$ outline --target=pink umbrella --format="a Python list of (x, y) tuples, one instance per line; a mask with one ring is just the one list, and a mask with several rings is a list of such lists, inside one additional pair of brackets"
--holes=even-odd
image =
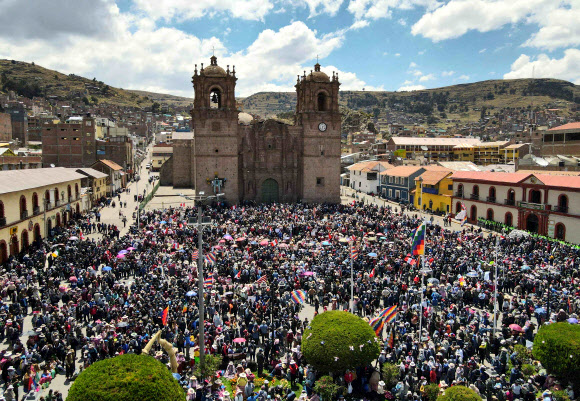
[(269, 241), (267, 240), (262, 240), (259, 244), (263, 246), (267, 246), (269, 243)]
[(136, 248), (132, 247), (128, 247), (127, 250), (130, 251), (136, 250)]
[(311, 276), (315, 274), (315, 273), (311, 271), (308, 271), (304, 272), (300, 275), (305, 276)]
[(223, 237), (225, 240), (233, 240), (233, 237), (230, 235), (228, 234)]
[(232, 341), (235, 343), (242, 343), (246, 342), (246, 339), (244, 338), (236, 338)]
[(117, 257), (119, 259), (125, 258), (125, 254), (118, 254)]
[(285, 243), (282, 243), (278, 245), (279, 247), (284, 249), (289, 247), (289, 245)]
[(519, 332), (523, 332), (524, 331), (521, 326), (520, 326), (516, 324), (513, 324), (509, 325), (509, 327), (511, 330)]
[(235, 241), (240, 242), (244, 241), (246, 238), (240, 237), (238, 238), (236, 238)]
[(69, 279), (70, 282), (77, 282), (77, 277), (73, 276), (72, 275)]
[(220, 239), (222, 240), (219, 240), (220, 245), (221, 244), (226, 243), (226, 240), (224, 239)]

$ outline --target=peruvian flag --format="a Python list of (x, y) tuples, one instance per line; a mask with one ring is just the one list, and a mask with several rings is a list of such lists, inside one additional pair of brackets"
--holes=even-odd
[(271, 242), (271, 246), (276, 246), (278, 245), (278, 241), (276, 238), (275, 240)]
[(375, 269), (374, 267), (369, 275), (369, 278), (374, 278), (375, 274)]
[(239, 270), (235, 277), (238, 279), (241, 277), (241, 272), (243, 271)]

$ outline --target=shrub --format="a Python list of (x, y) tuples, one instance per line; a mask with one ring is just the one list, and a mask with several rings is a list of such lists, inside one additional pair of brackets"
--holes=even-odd
[(303, 334), (302, 347), (305, 360), (320, 372), (341, 372), (347, 369), (366, 366), (378, 357), (380, 352), (380, 345), (374, 331), (366, 321), (348, 312), (340, 311), (329, 311), (316, 316)]
[(567, 392), (563, 390), (558, 390), (560, 391), (554, 391), (552, 394), (555, 401), (570, 401), (570, 397), (568, 396)]
[(434, 383), (433, 383), (424, 387), (424, 392), (426, 396), (428, 401), (436, 401), (438, 396), (440, 392), (440, 389), (438, 385)]
[(212, 355), (206, 354), (204, 359), (204, 366), (202, 370), (201, 367), (198, 363), (194, 370), (194, 375), (199, 378), (204, 377), (202, 378), (209, 379), (213, 384), (213, 379), (222, 362), (222, 355)]
[(397, 383), (399, 374), (399, 366), (395, 364), (391, 363), (384, 363), (382, 369), (382, 378), (385, 383), (387, 388), (390, 389)]
[(67, 401), (185, 401), (185, 394), (170, 372), (164, 365), (148, 355), (126, 354), (94, 363), (80, 374), (73, 384), (68, 394)]
[(521, 370), (525, 377), (528, 377), (533, 375), (534, 373), (535, 375), (535, 369), (533, 365), (529, 364), (525, 364), (523, 365)]
[(323, 376), (315, 382), (314, 389), (315, 392), (321, 395), (322, 399), (326, 401), (331, 400), (334, 395), (337, 394), (341, 387), (333, 381), (332, 377), (328, 376)]
[(482, 401), (482, 398), (475, 392), (467, 387), (457, 385), (459, 386), (455, 386), (447, 388), (444, 393), (437, 398), (437, 401)]
[(542, 326), (538, 332), (534, 340), (533, 353), (534, 357), (538, 359), (550, 374), (554, 375), (566, 383), (572, 383), (576, 385), (580, 382), (580, 325), (563, 322)]
[(514, 346), (514, 350), (516, 353), (515, 359), (519, 366), (530, 363), (532, 361), (533, 357), (532, 351), (526, 347), (520, 344), (518, 344)]

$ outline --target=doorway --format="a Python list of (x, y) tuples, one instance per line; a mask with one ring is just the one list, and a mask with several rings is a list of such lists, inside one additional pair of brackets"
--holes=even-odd
[(526, 230), (533, 233), (537, 233), (539, 229), (539, 221), (538, 216), (534, 214), (529, 214), (526, 220)]
[(279, 201), (279, 186), (277, 181), (273, 179), (267, 179), (262, 183), (261, 194), (261, 199), (262, 203), (274, 203)]

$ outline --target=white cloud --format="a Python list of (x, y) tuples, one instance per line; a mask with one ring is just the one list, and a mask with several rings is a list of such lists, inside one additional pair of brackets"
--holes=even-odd
[(341, 90), (362, 90), (363, 88), (367, 91), (382, 91), (385, 89), (382, 85), (378, 87), (368, 84), (364, 81), (357, 77), (355, 73), (342, 71), (333, 66), (324, 66), (320, 69), (331, 77), (333, 71), (338, 73), (338, 77), (341, 84)]
[(419, 80), (421, 82), (425, 82), (430, 80), (434, 80), (435, 78), (434, 74), (428, 74), (420, 77)]
[(399, 53), (395, 53), (394, 56), (396, 57), (400, 57), (401, 54)]
[(564, 55), (561, 59), (551, 58), (545, 54), (541, 54), (533, 61), (528, 55), (522, 54), (511, 66), (511, 71), (503, 75), (504, 79), (531, 78), (533, 72), (534, 78), (556, 78), (570, 81), (576, 84), (580, 84), (580, 49), (566, 49)]
[(134, 0), (134, 5), (140, 10), (146, 13), (155, 20), (162, 19), (166, 21), (174, 20), (179, 21), (198, 19), (208, 15), (212, 16), (218, 13), (227, 13), (233, 17), (248, 20), (262, 20), (274, 7), (271, 0), (162, 0)]
[(466, 81), (470, 79), (470, 76), (468, 75), (462, 75), (457, 79)]
[(511, 24), (526, 20), (530, 16), (537, 13), (539, 15), (558, 6), (561, 2), (552, 0), (512, 0), (508, 1), (498, 0), (451, 0), (446, 4), (434, 10), (423, 15), (412, 27), (412, 33), (429, 38), (436, 42), (447, 39), (456, 38), (471, 30), (476, 30), (480, 32), (486, 32), (500, 28), (507, 24)]
[(9, 36), (14, 40), (15, 38), (42, 39), (49, 37), (54, 39), (66, 35), (74, 34), (89, 37), (111, 37), (118, 33), (119, 26), (115, 23), (120, 11), (113, 0), (53, 0), (49, 1), (41, 0), (0, 0), (0, 36)]
[(414, 62), (411, 62), (409, 66), (409, 68), (416, 68), (417, 66), (418, 65)]
[(479, 51), (480, 54), (485, 53), (487, 49), (485, 48), (484, 48), (480, 50)]
[[(300, 0), (298, 4), (302, 3), (302, 5), (307, 6), (310, 12), (310, 17), (313, 17), (321, 13), (325, 13), (331, 16), (336, 15), (340, 8), (344, 0)], [(290, 0), (290, 3), (295, 5), (297, 3), (295, 1), (293, 2)]]
[(419, 55), (424, 55), (426, 52), (426, 50), (421, 50), (423, 51), (419, 51), (418, 54)]
[(401, 17), (398, 21), (398, 23), (402, 26), (406, 26), (407, 24), (407, 23), (406, 19), (402, 18)]
[(350, 27), (350, 29), (355, 30), (360, 29), (366, 27), (370, 24), (367, 20), (356, 20)]
[(426, 87), (422, 85), (405, 85), (407, 86), (402, 86), (397, 90), (400, 91), (414, 91), (426, 89)]
[(539, 15), (536, 19), (541, 27), (540, 30), (524, 43), (524, 46), (536, 47), (551, 50), (558, 48), (580, 45), (580, 24), (577, 22), (580, 21), (580, 2), (576, 1), (570, 1), (571, 8), (562, 8), (554, 9), (545, 14)]
[(445, 77), (446, 76), (451, 76), (455, 74), (455, 71), (444, 71), (440, 74)]
[(418, 6), (430, 9), (437, 7), (440, 3), (436, 0), (350, 0), (347, 10), (352, 13), (356, 19), (361, 19), (363, 18), (376, 20), (382, 18), (391, 18), (393, 9), (398, 9), (409, 10)]
[(403, 84), (404, 86), (413, 84), (414, 82), (410, 80), (407, 80), (403, 82)]
[(419, 70), (415, 70), (410, 72), (415, 76), (420, 76), (424, 74)]

